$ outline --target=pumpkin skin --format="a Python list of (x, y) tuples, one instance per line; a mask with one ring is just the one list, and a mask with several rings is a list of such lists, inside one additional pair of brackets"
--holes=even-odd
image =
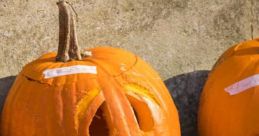
[[(55, 61), (56, 53), (49, 53), (26, 65), (18, 76), (7, 97), (4, 107), (1, 120), (1, 136), (90, 136), (106, 136), (104, 135), (116, 136), (180, 136), (180, 130), (177, 111), (168, 91), (157, 73), (151, 67), (138, 57), (124, 50), (108, 47), (97, 47), (99, 48), (88, 49), (92, 52), (92, 56), (84, 58), (82, 61), (73, 60), (65, 63)], [(73, 66), (75, 65), (97, 66), (97, 74), (90, 74), (84, 73), (67, 75), (44, 79), (43, 71), (50, 69)]]
[(259, 44), (258, 40), (249, 40), (234, 46), (229, 49), (223, 54), (215, 65), (212, 71), (209, 76), (201, 96), (199, 109), (198, 120), (199, 132), (200, 136), (255, 136), (259, 135), (259, 91), (258, 93), (259, 88), (258, 84), (256, 85), (252, 85), (255, 81), (258, 83), (255, 78), (250, 78), (259, 73), (258, 65), (259, 55), (258, 57), (259, 49)]

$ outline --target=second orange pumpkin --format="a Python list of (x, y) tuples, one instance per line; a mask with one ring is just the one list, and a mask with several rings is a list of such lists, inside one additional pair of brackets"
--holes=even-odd
[(209, 76), (201, 96), (200, 102), (198, 122), (199, 122), (199, 130), (200, 136), (255, 136), (259, 135), (259, 74), (258, 64), (259, 60), (259, 40), (249, 40), (251, 41), (246, 41), (232, 47), (225, 52), (220, 58), (214, 67), (212, 71)]

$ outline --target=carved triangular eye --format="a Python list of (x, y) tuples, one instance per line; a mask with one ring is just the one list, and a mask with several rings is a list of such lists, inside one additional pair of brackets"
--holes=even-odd
[(140, 129), (145, 132), (152, 131), (153, 127), (154, 129), (155, 122), (160, 120), (160, 113), (161, 111), (155, 97), (151, 92), (151, 91), (139, 85), (135, 84), (128, 84), (123, 87), (125, 88), (127, 95), (127, 97), (134, 111), (136, 119), (138, 122)]
[(128, 96), (130, 102), (134, 111), (136, 119), (138, 123), (141, 130), (145, 132), (147, 131), (151, 131), (152, 130), (154, 126), (154, 122), (153, 117), (151, 111), (148, 106), (144, 101), (140, 101), (136, 98), (131, 96)]

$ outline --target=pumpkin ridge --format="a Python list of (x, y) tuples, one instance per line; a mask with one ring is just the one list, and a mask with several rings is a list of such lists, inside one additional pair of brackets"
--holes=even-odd
[(86, 113), (87, 109), (88, 109), (90, 104), (100, 92), (100, 90), (98, 89), (94, 89), (89, 91), (88, 91), (86, 95), (77, 103), (79, 104), (76, 104), (76, 109), (75, 118), (74, 116), (76, 123), (76, 128), (80, 127), (79, 126), (80, 119), (81, 121), (84, 117)]
[[(76, 77), (75, 75), (69, 76), (64, 77), (66, 85), (65, 83), (60, 91), (61, 91), (61, 97), (63, 110), (62, 112), (63, 116), (62, 121), (64, 125), (63, 126), (64, 130), (67, 135), (76, 136), (78, 132), (77, 131), (75, 127), (74, 128), (75, 122), (74, 117), (75, 111), (76, 97), (75, 93), (76, 95), (77, 88), (75, 88), (75, 83), (72, 83), (72, 84), (66, 81), (72, 80), (71, 79)], [(68, 77), (70, 77), (70, 79), (68, 79)], [(67, 84), (68, 83), (70, 84)]]
[[(109, 76), (105, 70), (101, 69), (100, 71), (102, 72), (102, 80), (98, 75), (101, 85), (105, 85), (106, 86), (102, 86), (103, 93), (106, 101), (107, 101), (108, 104), (107, 105), (108, 108), (111, 112), (112, 116), (116, 118), (114, 121), (116, 128), (121, 128), (118, 133), (121, 135), (120, 133), (125, 134), (125, 136), (129, 135), (130, 136), (139, 136), (140, 133), (141, 135), (141, 130), (140, 130), (135, 118), (132, 107), (131, 107), (130, 103), (125, 94), (125, 91), (122, 91), (123, 89), (115, 79), (111, 76)], [(128, 116), (126, 117), (128, 118), (118, 118), (118, 117), (122, 116), (121, 113), (123, 113)], [(117, 102), (113, 100), (119, 99), (121, 99)], [(123, 128), (120, 127), (122, 127), (127, 130), (120, 130)], [(125, 104), (127, 105), (122, 106), (121, 104)], [(126, 112), (125, 111), (125, 110), (130, 110)], [(111, 82), (113, 83), (115, 84), (111, 84)], [(113, 91), (113, 95), (112, 92), (109, 91)], [(114, 111), (116, 108), (116, 112)], [(130, 116), (128, 115), (126, 114), (130, 114)], [(112, 108), (113, 110), (109, 109)], [(115, 105), (112, 104), (114, 103)], [(121, 106), (118, 105), (120, 104)]]
[(102, 93), (100, 92), (92, 101), (91, 103), (90, 101), (88, 108), (86, 110), (85, 114), (81, 120), (77, 120), (79, 121), (78, 132), (79, 136), (83, 135), (84, 136), (89, 136), (90, 131), (89, 127), (91, 126), (92, 122), (97, 111), (101, 106), (102, 105), (105, 103), (105, 100)]

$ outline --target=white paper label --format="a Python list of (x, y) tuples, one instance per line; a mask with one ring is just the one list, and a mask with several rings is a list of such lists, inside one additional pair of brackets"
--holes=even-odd
[(61, 76), (73, 74), (85, 73), (92, 74), (97, 74), (96, 66), (90, 66), (80, 65), (76, 65), (74, 66), (64, 67), (60, 68), (48, 69), (43, 72), (44, 76), (44, 78), (49, 78)]
[(225, 87), (225, 91), (229, 93), (230, 95), (234, 95), (242, 92), (248, 89), (259, 85), (259, 74), (258, 74), (251, 76), (235, 83), (231, 85), (226, 88)]

